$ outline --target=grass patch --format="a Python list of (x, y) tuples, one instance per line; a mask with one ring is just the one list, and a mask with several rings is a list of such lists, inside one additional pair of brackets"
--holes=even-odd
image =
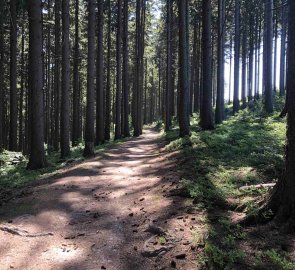
[[(249, 190), (240, 192), (239, 188), (246, 185), (251, 185), (274, 182), (282, 172), (286, 128), (284, 119), (279, 118), (279, 111), (269, 116), (263, 115), (260, 109), (260, 102), (256, 106), (242, 111), (235, 116), (230, 118), (220, 125), (213, 131), (200, 131), (197, 126), (192, 126), (191, 137), (178, 138), (178, 129), (177, 127), (165, 135), (168, 142), (166, 149), (170, 151), (181, 150), (193, 161), (192, 164), (196, 173), (190, 184), (186, 184), (193, 198), (202, 198), (207, 197), (207, 201), (216, 196), (225, 198), (230, 197), (240, 198), (244, 196), (246, 191), (249, 196)], [(250, 190), (250, 193), (255, 192)]]
[[(253, 185), (275, 183), (282, 172), (284, 165), (284, 148), (286, 132), (286, 120), (279, 117), (283, 102), (277, 99), (275, 112), (270, 115), (266, 114), (261, 102), (253, 102), (248, 108), (229, 118), (211, 131), (202, 131), (197, 125), (198, 121), (197, 114), (191, 120), (191, 135), (184, 138), (178, 138), (179, 130), (177, 126), (164, 135), (167, 141), (166, 151), (182, 151), (191, 169), (191, 173), (181, 184), (187, 189), (193, 200), (195, 207), (204, 213), (204, 223), (193, 232), (193, 236), (197, 245), (203, 247), (203, 251), (196, 256), (197, 265), (210, 264), (212, 269), (295, 269), (293, 264), (289, 259), (276, 249), (270, 249), (270, 246), (276, 246), (275, 242), (271, 242), (271, 232), (265, 231), (266, 237), (257, 244), (257, 236), (251, 236), (251, 232), (256, 235), (255, 228), (249, 231), (231, 223), (230, 215), (240, 215), (251, 212), (256, 211), (268, 192), (269, 188), (257, 188)], [(249, 246), (254, 247), (258, 245), (262, 253), (261, 259), (264, 266), (268, 264), (268, 268), (258, 267), (257, 251), (253, 252)], [(253, 186), (253, 188), (240, 188), (246, 186)]]

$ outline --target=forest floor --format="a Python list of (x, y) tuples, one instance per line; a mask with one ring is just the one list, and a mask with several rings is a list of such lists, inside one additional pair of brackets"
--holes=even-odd
[(179, 138), (177, 124), (167, 133), (161, 132), (161, 122), (154, 128), (146, 128), (142, 137), (129, 139), (97, 149), (97, 158), (81, 160), (81, 146), (73, 150), (70, 160), (59, 161), (56, 153), (49, 153), (48, 159), (52, 162), (51, 168), (32, 173), (25, 170), (25, 160), (15, 163), (15, 153), (4, 153), (4, 164), (0, 171), (0, 269), (80, 269), (104, 269), (127, 270), (174, 269), (188, 270), (192, 269), (273, 270), (295, 270), (295, 236), (283, 232), (273, 223), (242, 228), (238, 223), (246, 214), (255, 212), (266, 199), (267, 195), (282, 172), (284, 161), (284, 150), (286, 126), (285, 120), (279, 117), (281, 107), (279, 103), (274, 114), (266, 115), (261, 104), (257, 102), (234, 117), (230, 117), (213, 131), (201, 131), (192, 117), (191, 137)]
[(189, 200), (184, 198), (179, 183), (183, 173), (187, 169), (184, 158), (178, 151), (170, 153), (162, 150), (166, 143), (155, 129), (147, 129), (140, 138), (133, 138), (103, 153), (97, 157), (61, 170), (53, 176), (36, 182), (30, 187), (26, 187), (21, 195), (2, 205), (0, 212), (0, 255), (1, 269), (110, 269), (122, 270), (141, 269), (196, 269), (195, 260), (196, 247), (193, 242), (192, 232), (202, 214), (190, 211)]

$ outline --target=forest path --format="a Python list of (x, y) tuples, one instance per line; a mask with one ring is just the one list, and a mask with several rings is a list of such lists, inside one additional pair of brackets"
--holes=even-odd
[[(195, 269), (193, 262), (193, 253), (194, 247), (190, 241), (191, 231), (197, 221), (194, 215), (184, 214), (186, 199), (181, 197), (177, 192), (181, 173), (180, 165), (181, 157), (179, 153), (167, 153), (161, 150), (165, 143), (158, 133), (152, 129), (147, 129), (141, 137), (131, 139), (114, 147), (97, 157), (63, 170), (55, 177), (40, 181), (37, 185), (33, 187), (30, 193), (21, 198), (17, 198), (0, 209), (0, 269), (55, 269), (86, 269), (143, 270), (154, 269)], [(165, 237), (156, 236), (162, 228), (166, 233)]]

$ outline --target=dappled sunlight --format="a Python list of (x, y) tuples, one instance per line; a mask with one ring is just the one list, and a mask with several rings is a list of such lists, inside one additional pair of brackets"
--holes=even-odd
[[(11, 204), (5, 205), (1, 211), (4, 226), (17, 232), (21, 229), (22, 235), (14, 235), (6, 231), (0, 231), (2, 242), (0, 247), (6, 246), (8, 250), (4, 252), (1, 247), (0, 256), (5, 256), (5, 268), (13, 264), (15, 268), (36, 269), (46, 261), (56, 269), (99, 269), (103, 264), (109, 269), (138, 269), (139, 265), (149, 263), (137, 252), (131, 256), (130, 252), (134, 253), (134, 246), (140, 249), (149, 234), (144, 230), (152, 221), (173, 231), (174, 222), (170, 224), (170, 220), (175, 214), (175, 210), (183, 208), (182, 201), (175, 197), (165, 196), (179, 180), (176, 170), (174, 157), (169, 154), (165, 156), (159, 153), (157, 133), (148, 131), (143, 137), (131, 140), (99, 156), (65, 170), (54, 176), (37, 184), (33, 192), (26, 197), (17, 199)], [(19, 247), (11, 247), (10, 243), (21, 240), (26, 241)], [(27, 204), (26, 208), (20, 207)], [(132, 262), (132, 256), (136, 259)], [(21, 251), (21, 256), (17, 255)], [(31, 260), (27, 261), (28, 256)]]

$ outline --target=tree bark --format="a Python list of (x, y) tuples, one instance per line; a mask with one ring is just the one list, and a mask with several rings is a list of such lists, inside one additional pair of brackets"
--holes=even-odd
[(272, 73), (273, 67), (273, 59), (272, 55), (273, 43), (273, 18), (272, 20), (273, 14), (272, 16), (273, 10), (273, 0), (265, 0), (264, 7), (265, 5), (265, 28), (266, 26), (265, 33), (264, 48), (265, 52), (264, 56), (265, 56), (264, 60), (265, 68), (264, 78), (265, 80), (265, 108), (268, 113), (272, 113), (273, 111), (273, 72)]
[(95, 67), (95, 14), (96, 4), (95, 0), (89, 0), (88, 3), (88, 49), (87, 72), (87, 102), (86, 115), (85, 138), (85, 146), (83, 154), (86, 157), (93, 156), (94, 154), (94, 120), (95, 96), (94, 89)]
[(216, 124), (221, 124), (224, 119), (224, 56), (225, 30), (225, 1), (223, 0), (219, 0), (218, 3), (218, 50), (217, 83), (217, 98), (216, 105), (215, 120)]
[(96, 145), (104, 143), (104, 55), (103, 36), (104, 18), (103, 7), (104, 9), (104, 4), (103, 0), (97, 0), (98, 12), (98, 35), (97, 42), (97, 68), (96, 73), (97, 71), (96, 84), (97, 89), (96, 98), (97, 96), (96, 103)]
[(108, 24), (107, 29), (108, 27), (107, 36), (107, 67), (106, 82), (106, 86), (105, 115), (105, 128), (104, 137), (106, 141), (110, 140), (110, 136), (111, 116), (111, 102), (112, 98), (111, 91), (111, 0), (108, 0)]
[(80, 40), (79, 35), (79, 0), (75, 0), (75, 40), (74, 49), (73, 70), (73, 107), (72, 128), (72, 146), (76, 146), (81, 138), (80, 125), (80, 84), (79, 65), (80, 59), (79, 44)]
[(122, 136), (121, 123), (121, 110), (122, 88), (122, 0), (118, 0), (117, 3), (117, 28), (116, 49), (116, 97), (115, 128), (115, 140), (119, 140)]
[(60, 134), (61, 152), (61, 157), (64, 158), (70, 155), (70, 46), (69, 33), (70, 23), (69, 4), (69, 0), (62, 0), (62, 79), (61, 112)]
[(203, 74), (202, 83), (202, 103), (200, 113), (200, 124), (201, 128), (206, 130), (215, 128), (214, 127), (212, 111), (213, 110), (212, 105), (212, 51), (211, 28), (211, 0), (203, 0), (202, 5), (203, 18), (202, 49), (202, 70)]
[(189, 78), (188, 74), (189, 70), (189, 60), (187, 38), (188, 33), (187, 32), (188, 29), (187, 24), (187, 17), (188, 13), (187, 4), (187, 0), (178, 0), (179, 12), (179, 79), (180, 87), (179, 110), (179, 114), (178, 112), (179, 117), (180, 137), (186, 136), (190, 134), (189, 123), (188, 119), (189, 93)]
[(57, 151), (59, 150), (60, 134), (60, 97), (61, 89), (60, 72), (61, 44), (60, 40), (61, 38), (61, 19), (60, 15), (61, 9), (61, 0), (56, 0), (55, 3), (55, 54), (54, 75), (54, 138), (53, 142), (54, 150)]
[(166, 81), (165, 102), (165, 130), (166, 132), (170, 130), (171, 122), (171, 111), (170, 113), (171, 105), (170, 106), (171, 99), (171, 94), (170, 94), (173, 89), (172, 88), (172, 48), (171, 50), (172, 42), (172, 34), (171, 36), (172, 28), (172, 15), (173, 11), (172, 0), (167, 0), (167, 16), (166, 20), (167, 20), (166, 24), (167, 38), (167, 54), (166, 58), (167, 60)]
[(42, 32), (41, 15), (42, 9), (41, 4), (41, 0), (29, 0), (28, 3), (29, 29), (29, 73), (30, 99), (30, 141), (31, 139), (30, 148), (30, 155), (27, 167), (29, 169), (39, 169), (44, 167), (47, 165), (45, 156), (44, 143), (44, 116), (43, 93), (43, 75), (42, 62)]
[(122, 130), (125, 138), (130, 136), (129, 125), (129, 53), (128, 38), (129, 32), (128, 34), (128, 29), (129, 15), (128, 8), (129, 0), (124, 0), (123, 9), (124, 20), (123, 21), (123, 79), (122, 77), (123, 83), (123, 128)]
[(17, 84), (17, 0), (11, 0), (10, 3), (10, 118), (9, 141), (9, 150), (14, 151), (18, 151), (17, 140)]
[(239, 111), (240, 106), (239, 97), (240, 77), (240, 27), (240, 0), (235, 0), (235, 43), (234, 68), (234, 90), (233, 109), (233, 113), (235, 113)]
[(285, 85), (286, 57), (286, 41), (287, 21), (287, 7), (288, 6), (284, 5), (284, 0), (282, 0), (281, 15), (282, 16), (281, 21), (282, 26), (281, 35), (281, 46), (280, 65), (280, 96), (284, 96), (285, 94)]
[(0, 0), (0, 154), (3, 150), (4, 146), (4, 73), (3, 75), (4, 67), (4, 15), (4, 0)]

